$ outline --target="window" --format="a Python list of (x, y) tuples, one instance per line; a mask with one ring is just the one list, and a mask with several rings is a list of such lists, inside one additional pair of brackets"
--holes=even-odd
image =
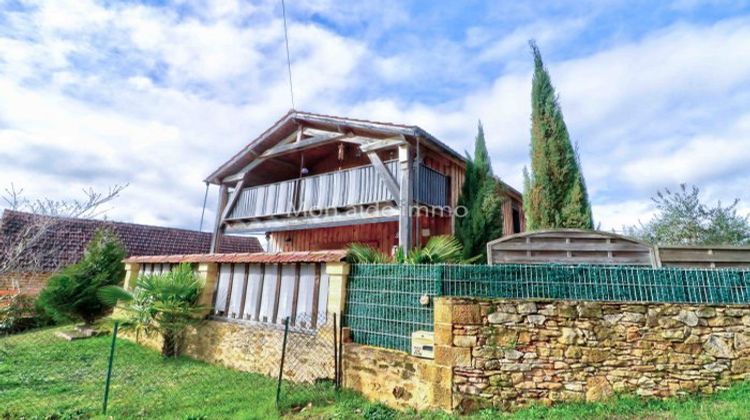
[(513, 233), (520, 233), (521, 231), (521, 217), (520, 210), (514, 205), (512, 209), (512, 215)]

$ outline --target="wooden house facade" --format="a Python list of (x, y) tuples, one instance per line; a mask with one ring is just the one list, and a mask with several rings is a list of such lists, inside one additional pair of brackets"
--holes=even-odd
[[(466, 161), (464, 157), (419, 127), (307, 113), (292, 110), (210, 175), (205, 181), (220, 186), (214, 246), (218, 245), (224, 235), (241, 234), (266, 234), (270, 252), (280, 252), (342, 249), (354, 242), (369, 244), (390, 254), (397, 245), (406, 249), (425, 243), (431, 236), (452, 234), (454, 215), (464, 179)], [(523, 232), (523, 213), (520, 193), (506, 185), (504, 208), (505, 234)]]

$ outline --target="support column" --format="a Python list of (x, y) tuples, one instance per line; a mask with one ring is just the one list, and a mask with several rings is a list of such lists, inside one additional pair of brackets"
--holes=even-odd
[(126, 272), (124, 280), (123, 288), (126, 290), (133, 290), (134, 286), (135, 286), (135, 282), (140, 272), (141, 264), (137, 263), (133, 263), (129, 262), (130, 263), (125, 263), (125, 270)]
[(399, 198), (398, 202), (400, 211), (399, 218), (399, 245), (406, 254), (412, 248), (412, 204), (413, 200), (412, 195), (412, 163), (409, 144), (406, 143), (399, 146), (399, 164), (400, 168), (399, 193)]
[(210, 253), (215, 253), (219, 248), (220, 237), (223, 231), (222, 221), (222, 217), (228, 201), (228, 186), (223, 183), (220, 187), (213, 233), (210, 250)]
[(212, 309), (213, 303), (213, 298), (218, 280), (218, 263), (208, 262), (210, 263), (200, 263), (197, 271), (197, 275), (204, 280), (204, 286), (198, 300), (198, 305), (204, 307), (204, 316), (209, 314)]
[(328, 293), (327, 310), (329, 314), (337, 313), (340, 320), (345, 310), (346, 295), (348, 278), (350, 271), (350, 264), (341, 262), (330, 262), (326, 264), (326, 272), (329, 277), (329, 286)]

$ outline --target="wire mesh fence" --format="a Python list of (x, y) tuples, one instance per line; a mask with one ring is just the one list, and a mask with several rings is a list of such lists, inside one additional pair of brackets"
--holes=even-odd
[[(0, 337), (0, 419), (24, 419), (87, 418), (98, 417), (105, 413), (114, 418), (188, 418), (192, 419), (229, 418), (274, 418), (288, 411), (333, 401), (336, 396), (335, 338), (333, 322), (327, 322), (314, 330), (303, 327), (310, 324), (299, 318), (287, 334), (286, 367), (280, 370), (284, 331), (276, 326), (273, 334), (265, 334), (266, 339), (254, 338), (252, 346), (236, 346), (235, 353), (264, 351), (258, 358), (265, 363), (254, 371), (243, 371), (201, 361), (185, 356), (165, 358), (152, 346), (134, 343), (132, 334), (121, 330), (116, 336), (106, 327), (99, 336), (69, 341), (57, 335), (71, 330), (72, 326), (49, 328)], [(232, 365), (231, 355), (225, 351), (214, 361)], [(279, 371), (284, 375), (279, 383)]]
[[(340, 328), (337, 315), (333, 314), (329, 322), (324, 324), (322, 318), (313, 324), (309, 315), (298, 315), (293, 321), (290, 317), (285, 320), (285, 332), (282, 347), (282, 352), (277, 393), (277, 406), (281, 412), (299, 411), (314, 405), (324, 405), (334, 402), (340, 383), (340, 353), (341, 349)], [(318, 330), (311, 330), (304, 325), (323, 325)]]
[(358, 264), (352, 267), (348, 287), (345, 323), (350, 328), (353, 342), (409, 351), (413, 331), (433, 331), (433, 298), (439, 296), (522, 299), (547, 299), (651, 303), (734, 304), (750, 304), (750, 270), (731, 269), (654, 268), (633, 266), (571, 265), (542, 264), (536, 265), (398, 265)]

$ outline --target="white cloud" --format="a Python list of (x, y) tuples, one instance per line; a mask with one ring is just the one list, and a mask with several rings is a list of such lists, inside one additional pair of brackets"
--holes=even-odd
[[(13, 182), (27, 186), (31, 193), (56, 197), (75, 195), (83, 185), (101, 188), (114, 183), (132, 183), (110, 216), (123, 220), (191, 227), (197, 226), (203, 195), (202, 178), (290, 108), (280, 12), (275, 1), (172, 2), (192, 13), (176, 13), (173, 8), (73, 0), (65, 2), (40, 2), (35, 11), (6, 13), (6, 28), (0, 32), (0, 133), (0, 186)], [(596, 219), (609, 229), (647, 219), (651, 210), (648, 198), (658, 188), (685, 181), (699, 183), (711, 200), (741, 198), (744, 211), (750, 204), (750, 113), (750, 50), (744, 46), (750, 37), (749, 19), (739, 18), (706, 25), (679, 23), (646, 33), (641, 38), (585, 53), (556, 53), (547, 63), (556, 86), (573, 140), (579, 141)], [(429, 42), (408, 31), (411, 17), (402, 3), (388, 5), (359, 4), (346, 7), (329, 1), (292, 3), (289, 29), (297, 108), (313, 111), (420, 125), (460, 152), (472, 148), (478, 118), (483, 121), (496, 173), (516, 187), (521, 187), (521, 168), (528, 163), (531, 64), (525, 40), (536, 37), (544, 54), (570, 45), (591, 22), (592, 16), (554, 21), (542, 18), (498, 34), (479, 24), (463, 32), (458, 40), (439, 36)], [(403, 32), (403, 41), (393, 49), (379, 44), (389, 30)], [(426, 85), (449, 95), (424, 98), (411, 93)], [(498, 65), (496, 77), (486, 77), (486, 66)], [(364, 28), (352, 37), (353, 27)]]

